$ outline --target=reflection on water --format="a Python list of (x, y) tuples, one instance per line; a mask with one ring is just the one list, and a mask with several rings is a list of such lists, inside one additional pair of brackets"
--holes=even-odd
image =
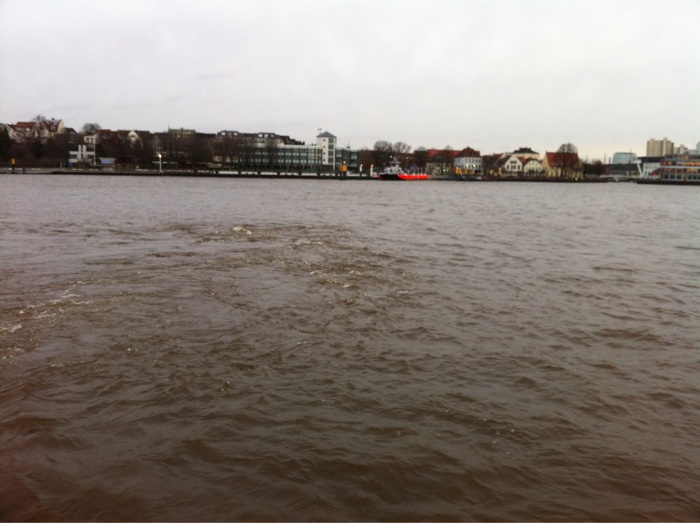
[(0, 516), (6, 520), (428, 520), (699, 519), (700, 448), (694, 435), (699, 424), (700, 211), (695, 188), (642, 187), (634, 185), (386, 184), (375, 182), (8, 176), (0, 178), (0, 454)]

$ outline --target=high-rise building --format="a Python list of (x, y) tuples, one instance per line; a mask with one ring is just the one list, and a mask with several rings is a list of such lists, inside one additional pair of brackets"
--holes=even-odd
[(662, 156), (669, 155), (674, 153), (674, 143), (670, 141), (666, 138), (662, 140), (649, 139), (647, 142), (646, 156), (655, 156), (657, 157)]

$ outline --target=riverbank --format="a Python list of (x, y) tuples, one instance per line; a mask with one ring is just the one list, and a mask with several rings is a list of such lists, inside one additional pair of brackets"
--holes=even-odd
[[(61, 169), (28, 168), (20, 170), (4, 171), (3, 174), (31, 175), (41, 174), (46, 175), (83, 175), (116, 176), (165, 177), (233, 178), (246, 178), (277, 179), (281, 178), (315, 180), (323, 179), (336, 180), (380, 180), (379, 176), (355, 173), (292, 172), (288, 171), (258, 171), (202, 170), (198, 171), (186, 170), (165, 170), (161, 171), (149, 170), (114, 170), (110, 171), (95, 169)], [(607, 183), (608, 179), (564, 179), (539, 177), (535, 178), (496, 177), (472, 178), (468, 179), (457, 177), (432, 177), (428, 180), (436, 181), (515, 182), (573, 183)]]
[(95, 169), (53, 169), (40, 172), (32, 172), (36, 174), (72, 175), (98, 175), (121, 176), (145, 176), (168, 177), (199, 177), (236, 178), (269, 178), (322, 179), (368, 180), (373, 178), (368, 175), (361, 175), (357, 173), (342, 174), (338, 173), (310, 172), (298, 171), (294, 172), (286, 171), (241, 171), (219, 170), (201, 170), (197, 171), (187, 170), (165, 170), (161, 171), (149, 170), (121, 170), (107, 171)]

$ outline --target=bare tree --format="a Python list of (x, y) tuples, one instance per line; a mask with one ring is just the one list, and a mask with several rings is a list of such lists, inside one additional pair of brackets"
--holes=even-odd
[(92, 122), (94, 123), (85, 123), (82, 128), (81, 132), (84, 134), (89, 135), (93, 135), (97, 133), (101, 128), (101, 126), (97, 123)]
[(129, 149), (132, 162), (138, 165), (152, 165), (156, 152), (154, 149), (154, 135), (146, 130), (139, 133), (139, 138), (133, 143), (129, 142)]
[(217, 138), (215, 143), (216, 153), (220, 158), (221, 164), (231, 166), (238, 161), (238, 156), (239, 142), (238, 137), (226, 134)]
[(385, 140), (380, 140), (375, 142), (373, 150), (374, 154), (374, 159), (373, 163), (376, 168), (380, 168), (388, 163), (391, 159), (393, 153), (392, 148), (393, 147), (391, 143)]
[(401, 155), (410, 153), (411, 149), (411, 147), (405, 143), (398, 141), (400, 142), (395, 142), (392, 147), (392, 152), (397, 155)]
[(3, 126), (0, 126), (0, 161), (7, 161), (11, 158), (10, 154), (10, 150), (14, 142), (11, 138), (8, 131), (7, 127)]
[(413, 155), (416, 166), (420, 169), (425, 169), (427, 161), (428, 152), (425, 147), (420, 146), (414, 151)]
[(565, 143), (560, 146), (557, 151), (559, 153), (573, 153), (578, 154), (578, 150), (576, 146), (571, 143)]
[(33, 131), (33, 142), (31, 146), (34, 154), (37, 158), (41, 158), (43, 156), (42, 137), (42, 132), (45, 128), (45, 123), (47, 119), (44, 115), (38, 114), (33, 117), (32, 121), (34, 122)]
[(237, 137), (236, 138), (237, 147), (239, 152), (238, 157), (238, 164), (239, 172), (242, 168), (247, 170), (251, 169), (256, 147), (255, 144), (255, 137), (248, 134), (244, 134)]

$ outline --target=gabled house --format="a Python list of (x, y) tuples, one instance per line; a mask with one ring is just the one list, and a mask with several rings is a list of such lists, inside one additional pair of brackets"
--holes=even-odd
[(574, 179), (582, 178), (583, 174), (583, 166), (576, 152), (546, 152), (542, 165), (543, 171), (547, 177)]
[(502, 176), (518, 176), (522, 175), (523, 169), (523, 163), (521, 159), (514, 154), (509, 154), (511, 155), (506, 155), (499, 160), (499, 164), (500, 170)]
[(44, 142), (66, 132), (66, 129), (63, 121), (51, 118), (40, 122), (40, 128), (39, 132), (42, 142)]
[(523, 164), (523, 175), (527, 177), (536, 177), (542, 175), (542, 165), (539, 159), (536, 158), (526, 157), (525, 158), (521, 157), (521, 160)]
[(20, 143), (31, 140), (35, 139), (39, 136), (38, 131), (37, 122), (17, 122), (17, 123), (9, 125), (12, 130), (11, 136), (16, 142)]
[(454, 164), (455, 174), (460, 175), (479, 175), (483, 173), (483, 163), (480, 152), (468, 147), (457, 153), (454, 159)]

